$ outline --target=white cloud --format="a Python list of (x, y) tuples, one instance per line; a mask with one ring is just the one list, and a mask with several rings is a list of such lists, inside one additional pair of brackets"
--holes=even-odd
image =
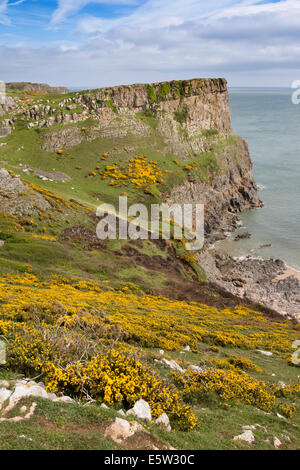
[(83, 9), (86, 6), (91, 3), (105, 4), (130, 5), (135, 5), (137, 0), (76, 0), (58, 0), (58, 7), (54, 12), (51, 19), (51, 24), (56, 25), (64, 21), (67, 17), (76, 13)]
[(144, 82), (208, 76), (226, 76), (232, 85), (260, 85), (289, 86), (292, 80), (300, 79), (300, 0), (285, 0), (275, 3), (263, 3), (256, 1), (213, 0), (207, 3), (201, 0), (148, 0), (144, 5), (137, 8), (128, 16), (115, 19), (106, 19), (87, 15), (77, 20), (75, 35), (67, 40), (57, 42), (50, 48), (3, 48), (0, 52), (5, 58), (0, 69), (1, 78), (8, 81), (19, 80), (42, 81), (73, 86), (97, 87), (123, 83)]
[(27, 0), (17, 0), (13, 2), (9, 2), (9, 0), (0, 0), (0, 24), (6, 25), (10, 25), (11, 23), (11, 21), (7, 14), (8, 7), (13, 6), (15, 6), (23, 3)]
[(66, 52), (79, 50), (78, 49), (78, 47), (74, 45), (60, 45), (59, 47), (62, 52)]

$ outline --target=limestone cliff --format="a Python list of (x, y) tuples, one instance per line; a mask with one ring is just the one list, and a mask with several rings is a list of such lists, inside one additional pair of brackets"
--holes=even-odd
[(205, 224), (206, 242), (209, 243), (225, 238), (225, 233), (231, 231), (237, 227), (238, 218), (234, 215), (246, 210), (262, 206), (253, 177), (252, 172), (252, 164), (247, 143), (244, 139), (237, 138), (232, 142), (216, 150), (217, 159), (220, 161), (220, 171), (215, 174), (209, 181), (191, 181), (187, 180), (181, 185), (173, 188), (167, 200), (169, 203), (203, 203), (205, 207)]
[[(252, 164), (247, 143), (233, 134), (227, 83), (225, 79), (194, 79), (178, 82), (177, 81), (127, 87), (121, 86), (99, 90), (94, 93), (87, 93), (79, 96), (78, 101), (86, 106), (103, 120), (102, 129), (105, 136), (105, 128), (113, 132), (113, 112), (117, 112), (124, 116), (131, 113), (132, 117), (137, 113), (144, 112), (157, 120), (156, 132), (161, 136), (168, 151), (184, 159), (193, 153), (209, 152), (213, 149), (218, 168), (213, 177), (199, 180), (188, 177), (184, 183), (174, 187), (166, 197), (167, 201), (173, 203), (201, 202), (205, 204), (206, 235), (208, 242), (223, 238), (226, 231), (232, 230), (237, 220), (233, 215), (244, 210), (262, 206), (252, 174)], [(124, 128), (135, 132), (146, 133), (145, 129), (139, 128), (133, 129), (133, 121)]]
[(101, 108), (108, 106), (118, 109), (129, 109), (136, 112), (150, 109), (171, 115), (180, 118), (185, 121), (187, 129), (191, 135), (197, 134), (200, 129), (215, 129), (225, 132), (232, 132), (231, 124), (229, 100), (227, 88), (227, 83), (225, 79), (191, 79), (193, 80), (165, 82), (148, 85), (140, 84), (129, 86), (120, 86), (98, 90), (94, 94), (87, 93), (80, 96), (79, 101), (87, 105), (91, 109), (101, 112)]
[(121, 86), (77, 93), (73, 97), (64, 99), (58, 104), (58, 109), (54, 109), (50, 106), (35, 106), (24, 113), (27, 120), (36, 120), (27, 124), (31, 127), (50, 127), (57, 123), (69, 124), (84, 121), (90, 117), (96, 122), (87, 137), (74, 129), (72, 133), (58, 131), (49, 135), (44, 146), (46, 150), (51, 151), (58, 147), (70, 148), (86, 139), (91, 140), (100, 136), (104, 138), (108, 135), (125, 135), (132, 132), (147, 135), (149, 130), (141, 121), (134, 119), (142, 113), (157, 120), (157, 133), (161, 136), (168, 147), (168, 151), (182, 157), (188, 156), (192, 152), (204, 152), (207, 148), (207, 139), (201, 133), (205, 130), (228, 134), (232, 133), (229, 98), (225, 79), (195, 79), (191, 80), (167, 82), (144, 85)]
[(30, 132), (36, 129), (39, 133), (42, 150), (55, 153), (58, 149), (71, 149), (87, 142), (107, 140), (112, 142), (121, 141), (133, 154), (140, 152), (150, 155), (159, 154), (164, 164), (168, 158), (172, 161), (178, 160), (182, 172), (185, 162), (192, 162), (198, 167), (197, 171), (187, 165), (186, 172), (181, 178), (176, 176), (176, 170), (162, 194), (163, 199), (172, 202), (201, 202), (205, 204), (206, 235), (208, 243), (223, 237), (225, 232), (233, 228), (236, 222), (235, 214), (246, 209), (261, 206), (252, 174), (252, 166), (247, 143), (232, 132), (229, 98), (226, 79), (219, 79), (196, 79), (149, 84), (141, 84), (108, 88), (72, 93), (66, 97), (62, 96), (53, 99), (43, 98), (31, 101), (23, 100), (19, 108), (9, 120), (13, 127), (16, 119), (21, 119)]

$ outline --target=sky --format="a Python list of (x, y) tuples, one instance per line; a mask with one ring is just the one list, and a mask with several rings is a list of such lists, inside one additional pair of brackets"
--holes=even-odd
[(123, 84), (151, 82), (203, 77), (226, 77), (230, 86), (275, 86), (290, 87), (293, 80), (300, 80), (300, 0), (96, 0), (0, 0), (0, 81), (31, 81), (71, 87), (93, 88)]

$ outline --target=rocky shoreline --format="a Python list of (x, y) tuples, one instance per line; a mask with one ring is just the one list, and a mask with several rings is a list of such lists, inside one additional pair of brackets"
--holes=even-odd
[(212, 247), (197, 256), (202, 267), (206, 270), (207, 280), (222, 288), (226, 291), (241, 298), (260, 304), (277, 312), (282, 316), (299, 321), (300, 319), (300, 273), (290, 267), (283, 261), (279, 259), (267, 259), (259, 258), (248, 255), (238, 258), (233, 257), (229, 254), (225, 254)]

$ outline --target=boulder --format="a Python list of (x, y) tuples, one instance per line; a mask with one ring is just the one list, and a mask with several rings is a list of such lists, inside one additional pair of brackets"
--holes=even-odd
[(33, 382), (20, 381), (16, 385), (14, 390), (9, 399), (10, 405), (14, 404), (18, 402), (23, 398), (34, 397), (48, 398), (48, 394), (44, 388), (39, 385), (38, 385)]
[(273, 440), (274, 446), (276, 449), (280, 449), (282, 445), (281, 441), (276, 437), (274, 437), (274, 442)]
[(160, 360), (157, 360), (155, 361), (164, 365), (166, 365), (172, 370), (174, 370), (183, 373), (185, 372), (185, 370), (179, 366), (179, 365), (176, 361), (172, 360), (168, 360), (164, 358)]
[(266, 351), (257, 349), (256, 351), (261, 353), (262, 355), (269, 356), (273, 356), (273, 353), (269, 351)]
[(246, 430), (246, 431), (239, 435), (235, 436), (233, 440), (236, 441), (242, 441), (250, 444), (254, 443), (255, 439), (255, 438), (252, 431), (250, 430)]
[(155, 422), (157, 424), (161, 424), (165, 426), (167, 431), (171, 431), (171, 428), (169, 419), (166, 413), (164, 413), (158, 417)]
[(0, 391), (0, 407), (11, 395), (11, 391), (5, 388), (1, 388)]
[(126, 439), (132, 436), (139, 431), (144, 431), (144, 429), (139, 423), (135, 422), (131, 423), (121, 418), (116, 418), (114, 422), (107, 428), (104, 434), (105, 437), (113, 440), (118, 443), (122, 443)]
[(129, 410), (126, 414), (127, 416), (134, 415), (141, 419), (151, 422), (152, 418), (151, 409), (148, 403), (140, 398), (135, 404), (133, 408)]

